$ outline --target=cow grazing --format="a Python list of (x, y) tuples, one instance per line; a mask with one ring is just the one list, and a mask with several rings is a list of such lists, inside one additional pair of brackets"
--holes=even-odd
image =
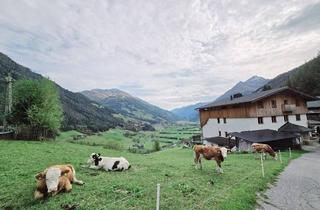
[(218, 166), (217, 171), (217, 172), (222, 173), (223, 173), (223, 171), (221, 167), (221, 164), (227, 156), (227, 148), (222, 147), (210, 146), (199, 145), (195, 145), (193, 148), (193, 149), (195, 153), (195, 158), (194, 160), (197, 167), (198, 163), (200, 165), (200, 169), (202, 169), (201, 159), (202, 157), (208, 160), (215, 160)]
[(56, 165), (50, 167), (46, 169), (42, 172), (37, 174), (35, 177), (37, 181), (36, 192), (35, 190), (34, 197), (36, 199), (43, 198), (49, 196), (47, 195), (51, 195), (53, 196), (57, 194), (62, 191), (66, 191), (67, 192), (71, 191), (72, 187), (71, 183), (75, 183), (80, 185), (85, 184), (81, 181), (76, 179), (74, 167), (71, 165)]
[(271, 156), (276, 160), (277, 160), (277, 153), (275, 153), (273, 149), (267, 144), (258, 143), (254, 143), (251, 145), (254, 153), (258, 152), (259, 153), (263, 153), (264, 159), (265, 157), (265, 153), (267, 153)]
[(89, 165), (90, 163), (89, 168), (94, 169), (101, 169), (101, 168), (107, 171), (121, 171), (126, 170), (131, 168), (131, 166), (127, 160), (125, 158), (121, 157), (104, 157), (99, 154), (93, 153), (92, 153), (89, 158), (87, 162)]

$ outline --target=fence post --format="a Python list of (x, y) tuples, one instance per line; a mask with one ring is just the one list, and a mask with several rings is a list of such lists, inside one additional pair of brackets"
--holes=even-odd
[(262, 175), (263, 179), (265, 176), (264, 169), (263, 158), (261, 153), (260, 155), (261, 165)]
[(289, 146), (289, 158), (291, 159), (292, 158), (291, 149)]
[(156, 206), (156, 210), (159, 210), (160, 208), (160, 184), (157, 184), (157, 197)]
[(282, 158), (280, 150), (279, 151), (279, 158), (281, 164), (282, 162)]

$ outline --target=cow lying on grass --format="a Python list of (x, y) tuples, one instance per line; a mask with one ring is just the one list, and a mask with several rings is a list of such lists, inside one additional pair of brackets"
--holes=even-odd
[(121, 157), (104, 157), (99, 154), (93, 153), (92, 153), (89, 158), (87, 162), (89, 164), (90, 164), (89, 168), (94, 169), (101, 169), (101, 168), (107, 171), (121, 171), (126, 170), (131, 168), (131, 166), (127, 160), (125, 158)]
[(215, 160), (218, 166), (218, 168), (216, 169), (218, 173), (223, 173), (223, 171), (221, 167), (221, 164), (227, 156), (227, 148), (223, 147), (212, 146), (196, 145), (193, 148), (193, 149), (195, 153), (195, 157), (194, 161), (197, 167), (198, 163), (200, 165), (200, 169), (202, 169), (201, 158), (203, 157), (208, 160)]
[(266, 152), (267, 153), (271, 156), (276, 160), (277, 160), (277, 153), (275, 153), (273, 149), (267, 144), (258, 143), (254, 143), (251, 145), (254, 153), (258, 152), (259, 153), (263, 153), (263, 157), (265, 160), (266, 156)]
[(75, 170), (73, 166), (71, 165), (55, 165), (46, 169), (42, 172), (37, 174), (35, 177), (37, 181), (36, 192), (35, 190), (34, 197), (36, 199), (38, 199), (46, 197), (49, 195), (55, 196), (57, 194), (62, 191), (69, 192), (73, 189), (71, 183), (75, 183), (81, 185), (85, 184), (81, 181), (76, 179), (75, 174)]

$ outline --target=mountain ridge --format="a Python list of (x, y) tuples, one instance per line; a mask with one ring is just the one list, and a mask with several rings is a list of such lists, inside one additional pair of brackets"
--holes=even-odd
[(98, 89), (86, 90), (79, 92), (82, 94), (92, 100), (97, 102), (104, 106), (110, 107), (114, 110), (119, 113), (128, 120), (132, 120), (141, 121), (145, 123), (155, 124), (160, 123), (172, 123), (176, 121), (177, 117), (172, 113), (159, 107), (149, 103), (124, 91), (114, 88), (112, 89)]

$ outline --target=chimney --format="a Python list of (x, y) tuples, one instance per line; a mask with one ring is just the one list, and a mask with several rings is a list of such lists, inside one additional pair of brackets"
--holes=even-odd
[(233, 96), (231, 94), (230, 99), (231, 100), (233, 100)]

